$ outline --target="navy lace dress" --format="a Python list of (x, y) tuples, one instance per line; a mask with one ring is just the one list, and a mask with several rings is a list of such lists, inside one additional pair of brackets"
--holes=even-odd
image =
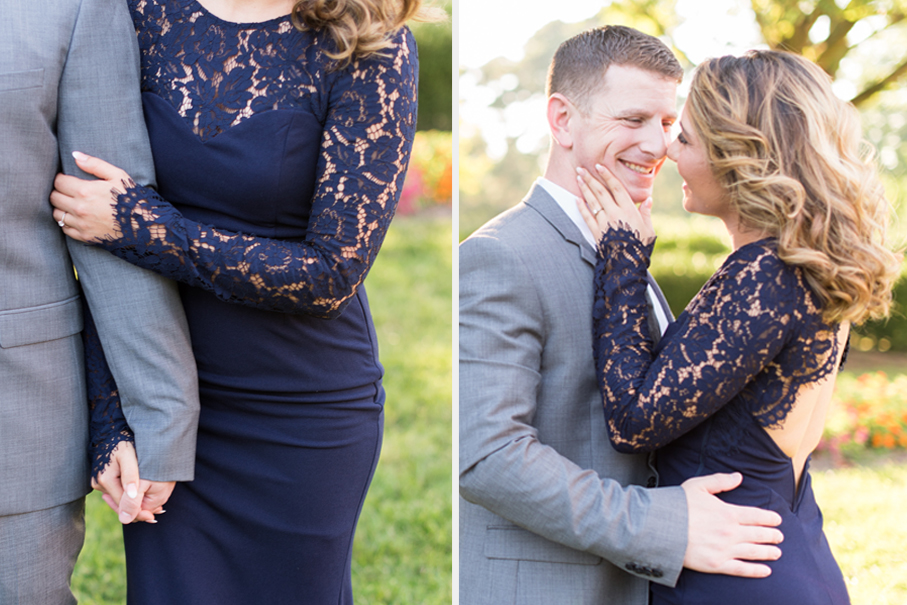
[[(402, 28), (386, 51), (340, 68), (324, 54), (333, 46), (322, 33), (297, 31), (288, 16), (250, 25), (222, 21), (193, 0), (129, 0), (142, 51), (143, 99), (160, 191), (132, 185), (117, 200), (118, 237), (101, 245), (123, 259), (179, 281), (197, 362), (202, 402), (194, 482), (178, 484), (157, 525), (137, 524), (125, 527), (129, 604), (351, 603), (350, 566), (354, 528), (378, 459), (382, 435), (384, 397), (376, 339), (363, 282), (383, 240), (398, 201), (415, 130), (417, 61), (412, 33)], [(111, 391), (115, 386), (98, 371), (92, 380), (95, 472), (118, 440), (131, 437)], [(92, 349), (88, 333), (90, 367), (103, 370), (103, 353)]]
[(609, 230), (602, 238), (596, 272), (594, 314), (594, 354), (601, 387), (610, 439), (615, 448), (623, 452), (656, 452), (660, 485), (678, 485), (688, 478), (719, 472), (741, 472), (744, 477), (741, 487), (719, 496), (728, 502), (774, 510), (782, 516), (782, 558), (769, 564), (773, 573), (765, 579), (746, 579), (684, 570), (675, 589), (652, 584), (652, 604), (741, 605), (841, 605), (849, 602), (844, 580), (823, 533), (821, 515), (814, 498), (807, 468), (796, 486), (793, 464), (764, 429), (782, 425), (801, 390), (833, 376), (839, 356), (837, 328), (822, 321), (820, 303), (805, 281), (803, 273), (779, 260), (773, 240), (762, 240), (736, 249), (653, 348), (646, 319), (645, 278), (652, 245), (645, 246), (626, 229)]

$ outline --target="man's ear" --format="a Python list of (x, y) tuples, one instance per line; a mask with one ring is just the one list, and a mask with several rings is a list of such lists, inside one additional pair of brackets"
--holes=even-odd
[(560, 93), (554, 93), (548, 98), (547, 111), (547, 116), (551, 135), (554, 139), (557, 145), (565, 149), (572, 149), (574, 141), (572, 129), (575, 125), (574, 117), (578, 114), (576, 107), (565, 96)]

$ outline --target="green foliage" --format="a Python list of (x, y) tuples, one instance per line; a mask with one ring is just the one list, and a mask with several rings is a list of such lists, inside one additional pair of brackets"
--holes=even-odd
[[(418, 113), (417, 130), (443, 130), (450, 131), (452, 127), (452, 82), (453, 78), (452, 39), (452, 25), (450, 19), (442, 23), (418, 23), (410, 25), (418, 46), (420, 64), (418, 94)], [(453, 10), (449, 1), (443, 5), (449, 16)]]
[(678, 316), (730, 253), (730, 244), (722, 223), (714, 219), (703, 217), (688, 217), (682, 220), (660, 216), (654, 216), (655, 226), (658, 235), (650, 266), (650, 270), (662, 289), (675, 316)]
[(869, 321), (860, 326), (856, 326), (853, 331), (855, 336), (853, 343), (858, 349), (866, 351), (876, 349), (883, 351), (891, 350), (898, 351), (907, 351), (907, 270), (905, 270), (896, 284), (893, 291), (894, 304), (891, 316), (887, 320)]
[[(387, 392), (385, 438), (380, 461), (360, 519), (354, 544), (353, 583), (357, 604), (451, 604), (452, 595), (452, 459), (451, 402), (452, 382), (452, 307), (452, 236), (450, 219), (415, 216), (395, 218), (382, 250), (366, 282), (381, 349), (381, 359), (386, 371), (384, 385)], [(74, 589), (81, 605), (122, 605), (125, 601), (125, 575), (121, 531), (114, 515), (95, 493), (88, 500), (86, 543), (73, 578)]]

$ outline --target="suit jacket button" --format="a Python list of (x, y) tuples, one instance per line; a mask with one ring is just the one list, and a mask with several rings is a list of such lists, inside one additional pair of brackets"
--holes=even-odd
[(657, 568), (652, 570), (652, 576), (655, 578), (660, 578), (663, 576), (663, 572), (659, 569), (658, 570)]
[(625, 568), (629, 571), (638, 573), (639, 571), (639, 566), (635, 563), (633, 562), (629, 562), (625, 564)]
[(657, 481), (655, 477), (654, 476), (650, 476), (647, 481), (646, 487), (651, 488), (652, 488), (656, 487), (657, 483)]

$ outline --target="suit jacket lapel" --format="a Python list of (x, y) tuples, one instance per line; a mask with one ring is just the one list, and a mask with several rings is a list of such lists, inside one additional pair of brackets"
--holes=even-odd
[[(538, 212), (563, 236), (565, 240), (577, 246), (583, 260), (593, 267), (596, 263), (596, 252), (589, 244), (579, 229), (544, 188), (534, 185), (523, 202)], [(651, 336), (657, 344), (665, 326), (659, 326), (652, 306), (659, 305), (670, 322), (674, 320), (672, 312), (662, 292), (652, 276), (647, 271), (647, 284), (652, 287), (647, 291), (647, 302), (649, 307), (648, 318)]]
[(588, 243), (578, 228), (549, 194), (541, 186), (534, 185), (523, 202), (538, 212), (563, 236), (565, 240), (577, 246), (580, 252), (582, 259), (594, 267), (596, 262), (596, 255), (594, 250)]

